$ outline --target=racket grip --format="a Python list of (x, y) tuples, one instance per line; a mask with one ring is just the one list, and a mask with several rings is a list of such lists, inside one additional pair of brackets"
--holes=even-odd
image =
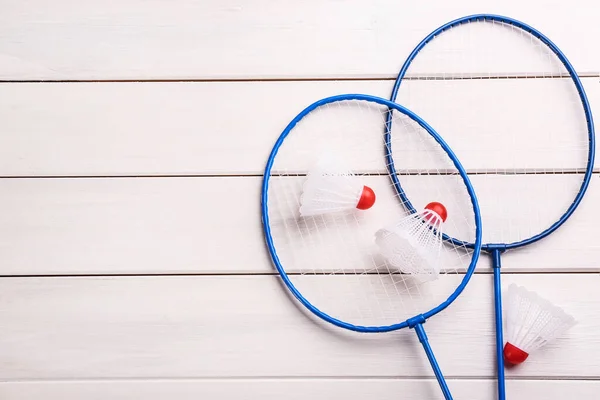
[(422, 325), (422, 323), (418, 323), (411, 327), (415, 330), (415, 331), (424, 349), (433, 370), (439, 385), (441, 389), (446, 400), (453, 400), (453, 398), (448, 387), (445, 379), (442, 373), (438, 363), (433, 353), (433, 351), (429, 343), (428, 338)]

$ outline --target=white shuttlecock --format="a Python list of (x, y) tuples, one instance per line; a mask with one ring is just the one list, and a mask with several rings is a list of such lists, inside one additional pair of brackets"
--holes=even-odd
[(371, 188), (362, 184), (359, 178), (346, 168), (337, 160), (330, 156), (321, 158), (309, 172), (303, 186), (303, 192), (300, 201), (300, 215), (304, 217), (347, 211), (355, 209), (364, 210), (371, 208), (375, 201), (375, 193)]
[(506, 362), (514, 365), (519, 364), (526, 360), (530, 353), (543, 346), (564, 333), (576, 323), (575, 319), (561, 308), (552, 304), (535, 293), (517, 285), (511, 283), (505, 296), (505, 335), (506, 343), (504, 347), (504, 358)]
[(413, 275), (421, 281), (437, 279), (440, 270), (439, 259), (442, 243), (442, 227), (447, 217), (447, 210), (441, 203), (433, 202), (428, 204), (422, 212), (413, 214), (405, 217), (392, 226), (378, 230), (375, 234), (375, 241), (381, 253), (390, 265), (404, 273)]

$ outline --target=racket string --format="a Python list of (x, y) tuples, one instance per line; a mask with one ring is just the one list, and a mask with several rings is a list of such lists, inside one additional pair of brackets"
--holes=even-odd
[[(362, 325), (377, 325), (396, 323), (426, 310), (445, 300), (456, 286), (443, 282), (425, 283), (391, 266), (380, 254), (374, 243), (374, 234), (376, 230), (406, 215), (406, 208), (389, 177), (385, 160), (383, 129), (389, 110), (385, 107), (362, 101), (343, 101), (322, 106), (297, 123), (280, 149), (273, 169), (278, 175), (270, 177), (272, 181), (282, 181), (282, 186), (270, 185), (273, 195), (269, 200), (280, 204), (269, 208), (269, 212), (280, 220), (279, 231), (272, 227), (278, 254), (292, 281), (304, 295), (311, 299), (311, 303), (333, 316)], [(406, 190), (422, 192), (420, 200), (412, 204), (419, 210), (430, 201), (444, 201), (451, 211), (445, 229), (468, 233), (468, 237), (474, 238), (475, 223), (469, 196), (462, 180), (448, 156), (422, 127), (400, 112), (394, 112), (393, 151), (409, 146), (415, 153), (397, 171), (401, 181), (410, 180)], [(351, 211), (304, 217), (299, 214), (303, 182), (310, 178), (310, 168), (323, 156), (335, 154), (340, 169), (330, 175), (372, 186), (377, 196), (377, 201), (373, 209), (362, 212)], [(472, 258), (472, 249), (445, 243), (441, 248), (442, 276), (450, 277), (465, 272)], [(323, 195), (331, 195), (335, 188), (325, 187)], [(410, 164), (420, 159), (425, 161), (424, 165)], [(434, 290), (438, 286), (445, 290)], [(467, 212), (463, 214), (465, 204)]]
[[(477, 173), (472, 182), (479, 196), (485, 228), (484, 242), (512, 243), (531, 237), (545, 230), (562, 216), (579, 190), (586, 169), (589, 140), (584, 110), (577, 90), (567, 70), (555, 53), (537, 38), (512, 24), (488, 20), (465, 23), (455, 26), (432, 39), (417, 55), (408, 69), (406, 76), (441, 76), (439, 80), (406, 80), (401, 84), (397, 102), (413, 110), (434, 126), (453, 148), (470, 173)], [(495, 191), (486, 183), (490, 175), (505, 176), (502, 190)], [(526, 189), (520, 193), (537, 194), (529, 197), (508, 191), (508, 186), (517, 186)], [(563, 186), (572, 191), (566, 193), (555, 189)], [(488, 78), (484, 83), (474, 81), (479, 77)]]

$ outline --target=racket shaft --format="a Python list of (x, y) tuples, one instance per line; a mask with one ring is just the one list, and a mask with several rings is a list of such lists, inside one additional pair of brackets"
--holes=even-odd
[(494, 288), (495, 319), (496, 329), (496, 350), (497, 372), (498, 400), (505, 400), (505, 376), (503, 352), (503, 332), (502, 309), (501, 286), (501, 282), (500, 269), (501, 265), (500, 260), (500, 250), (492, 250), (493, 264)]
[(425, 351), (433, 370), (437, 380), (443, 393), (446, 400), (452, 400), (453, 398), (448, 387), (445, 379), (442, 373), (438, 363), (434, 355), (426, 334), (422, 324), (418, 324), (413, 327)]

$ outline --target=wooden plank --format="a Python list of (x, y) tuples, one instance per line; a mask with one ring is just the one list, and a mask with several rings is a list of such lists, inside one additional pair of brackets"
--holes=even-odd
[[(472, 0), (450, 3), (440, 0), (412, 6), (409, 11), (402, 3), (386, 0), (365, 3), (357, 0), (346, 2), (342, 6), (336, 1), (306, 1), (292, 5), (266, 0), (247, 5), (235, 0), (199, 3), (189, 0), (173, 8), (171, 2), (133, 0), (105, 3), (90, 8), (87, 4), (64, 0), (48, 4), (39, 0), (4, 4), (0, 19), (0, 80), (188, 79), (389, 77), (394, 76), (413, 47), (428, 33), (443, 23), (481, 9), (479, 2)], [(600, 55), (582, 42), (582, 38), (599, 37), (598, 11), (592, 2), (584, 2), (575, 7), (560, 0), (523, 2), (516, 0), (508, 0), (486, 7), (487, 12), (512, 16), (533, 25), (545, 33), (563, 49), (580, 72), (599, 71)]]
[[(112, 399), (117, 400), (140, 398), (151, 400), (169, 397), (181, 400), (191, 400), (200, 398), (221, 399), (254, 399), (275, 400), (283, 398), (291, 400), (299, 400), (309, 398), (316, 400), (325, 400), (335, 398), (354, 399), (375, 398), (383, 400), (395, 400), (401, 394), (402, 398), (408, 400), (436, 400), (440, 398), (436, 381), (431, 379), (280, 379), (273, 380), (263, 379), (246, 379), (187, 380), (143, 380), (44, 382), (0, 382), (0, 395), (7, 400), (31, 400), (43, 398), (50, 400), (72, 400), (85, 398), (91, 400)], [(548, 400), (561, 400), (576, 393), (579, 398), (594, 398), (600, 387), (597, 381), (572, 380), (564, 381), (541, 380), (507, 380), (507, 393), (513, 400), (528, 400), (532, 398), (542, 398)], [(448, 384), (455, 398), (468, 398), (474, 400), (486, 400), (495, 397), (495, 380), (454, 380), (450, 379)]]
[[(238, 377), (433, 377), (430, 367), (414, 333), (409, 330), (388, 334), (367, 335), (344, 331), (307, 316), (287, 294), (277, 278), (272, 276), (213, 276), (207, 277), (4, 278), (0, 280), (0, 317), (3, 322), (3, 333), (0, 337), (0, 376), (1, 380), (158, 379)], [(595, 333), (600, 329), (598, 285), (600, 277), (596, 274), (535, 275), (505, 274), (504, 285), (514, 282), (531, 288), (560, 305), (574, 315), (578, 322), (566, 335), (534, 354), (520, 367), (507, 370), (508, 376), (532, 378), (568, 377), (595, 378), (600, 372), (599, 357), (600, 341)], [(494, 374), (494, 335), (491, 298), (492, 282), (488, 276), (476, 275), (463, 294), (450, 308), (427, 322), (426, 329), (443, 371), (449, 377), (493, 378)]]
[[(265, 247), (259, 210), (260, 177), (234, 178), (223, 178), (15, 179), (0, 179), (0, 209), (0, 270), (2, 275), (61, 274), (250, 273), (274, 272)], [(593, 209), (600, 199), (599, 177), (594, 176), (588, 192), (580, 207), (566, 224), (548, 238), (528, 247), (508, 252), (503, 258), (504, 271), (597, 271), (600, 247), (595, 239), (600, 216)], [(558, 178), (571, 178), (575, 175), (515, 175), (500, 177), (500, 186), (480, 185), (478, 192), (486, 220), (501, 224), (504, 213), (517, 212), (524, 203), (501, 204), (494, 200), (498, 191), (528, 190), (531, 196), (522, 202), (538, 201), (537, 193), (547, 197), (548, 209), (561, 199), (566, 202), (564, 181)], [(426, 179), (419, 177), (406, 177), (405, 181), (416, 205), (427, 201), (430, 188)], [(372, 210), (378, 222), (396, 208), (390, 200)], [(489, 257), (482, 256), (477, 271), (489, 271)], [(476, 188), (481, 176), (473, 176)], [(387, 186), (387, 180), (380, 178), (378, 183)], [(517, 230), (519, 221), (515, 219), (513, 227)], [(489, 228), (490, 235), (498, 233)]]
[(320, 98), (342, 92), (365, 92), (387, 96), (391, 89), (390, 82), (285, 82), (234, 83), (143, 83), (31, 84), (0, 84), (0, 171), (3, 176), (44, 175), (97, 175), (234, 174), (262, 172), (273, 143), (291, 118), (309, 104)]
[(213, 272), (250, 272), (258, 267), (261, 272), (271, 271), (260, 228), (259, 199), (259, 178), (188, 178), (160, 179), (156, 178), (130, 179), (116, 179), (0, 180), (6, 194), (0, 199), (10, 210), (0, 216), (3, 222), (1, 248), (7, 262), (2, 268), (3, 274), (51, 274), (65, 272), (69, 274), (105, 273), (184, 272), (201, 271), (208, 267)]
[[(309, 104), (323, 97), (341, 93), (365, 93), (388, 97), (392, 86), (390, 81), (330, 82), (152, 83), (0, 84), (0, 176), (72, 176), (262, 174), (266, 159), (277, 137), (292, 118)], [(505, 119), (496, 129), (514, 129), (518, 123), (507, 117), (504, 109), (492, 109), (489, 115), (478, 115), (460, 130), (450, 127), (439, 132), (451, 145), (469, 170), (512, 168), (516, 157), (523, 160), (522, 168), (529, 170), (580, 167), (582, 158), (567, 152), (548, 152), (561, 157), (548, 158), (539, 141), (559, 127), (571, 127), (578, 115), (571, 101), (557, 97), (550, 103), (545, 101), (547, 80), (529, 80), (475, 81), (458, 81), (456, 89), (438, 81), (410, 81), (406, 93), (440, 95), (442, 89), (471, 93), (470, 97), (489, 92), (499, 93), (517, 108), (538, 102), (554, 108), (552, 115), (524, 125), (527, 131), (518, 146), (509, 147), (502, 143), (490, 147), (487, 140), (480, 140), (486, 121)], [(374, 163), (361, 163), (360, 168), (379, 169), (382, 159), (380, 137), (364, 140), (365, 131), (351, 138), (361, 144), (363, 155)], [(304, 135), (288, 158), (290, 165), (304, 169), (309, 160), (305, 155), (316, 147), (309, 135)], [(343, 121), (334, 119), (321, 128), (332, 133), (320, 136), (324, 145), (334, 145), (341, 150), (355, 143), (349, 139), (342, 148), (334, 133)], [(600, 106), (600, 82), (595, 78), (586, 78), (584, 83), (593, 108)], [(394, 150), (400, 160), (411, 155), (411, 168), (432, 168), (425, 158), (400, 152), (403, 147), (398, 145)], [(571, 135), (577, 134), (585, 140), (584, 129), (577, 133), (569, 131), (565, 134), (553, 133), (554, 143), (572, 144)], [(418, 110), (436, 122), (445, 120), (432, 102), (431, 109)], [(515, 98), (511, 93), (515, 85), (527, 85), (530, 95)], [(379, 120), (373, 127), (379, 133)], [(535, 109), (547, 116), (547, 112)]]

